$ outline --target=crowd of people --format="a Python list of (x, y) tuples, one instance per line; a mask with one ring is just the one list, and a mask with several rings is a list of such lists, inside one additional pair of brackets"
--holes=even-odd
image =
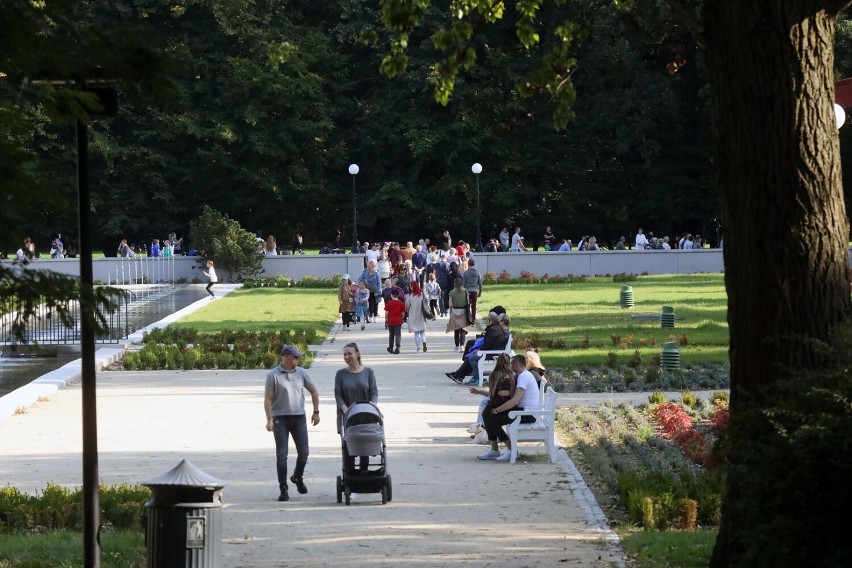
[(123, 258), (131, 258), (137, 255), (155, 257), (170, 257), (184, 254), (183, 237), (179, 237), (172, 231), (164, 240), (152, 239), (149, 250), (143, 245), (141, 249), (133, 243), (128, 243), (128, 239), (124, 238), (120, 240), (116, 255)]
[[(62, 240), (62, 235), (57, 233), (55, 237), (51, 239), (49, 251), (49, 258), (53, 259), (76, 258), (76, 248), (72, 245), (66, 248)], [(36, 248), (36, 244), (30, 237), (26, 237), (21, 247), (16, 252), (16, 260), (34, 260), (39, 258), (39, 253)]]
[(354, 278), (349, 274), (344, 274), (337, 292), (343, 330), (349, 330), (352, 324), (360, 325), (361, 331), (378, 316), (380, 303), (385, 314), (389, 337), (388, 352), (398, 353), (401, 347), (401, 328), (404, 323), (413, 335), (415, 352), (425, 352), (428, 348), (426, 333), (426, 321), (448, 316), (448, 331), (454, 331), (457, 351), (461, 348), (466, 328), (476, 321), (478, 299), (482, 293), (482, 276), (476, 268), (476, 262), (467, 243), (459, 242), (454, 248), (448, 237), (439, 248), (432, 244), (426, 251), (423, 244), (414, 245), (410, 240), (404, 247), (399, 242), (366, 244), (365, 260), (366, 266), (360, 275)]

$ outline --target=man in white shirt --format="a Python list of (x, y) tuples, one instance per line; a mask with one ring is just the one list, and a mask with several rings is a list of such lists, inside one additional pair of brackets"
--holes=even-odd
[(635, 240), (635, 250), (639, 251), (647, 249), (648, 242), (647, 238), (643, 233), (643, 229), (638, 227), (637, 234)]
[[(365, 262), (365, 266), (368, 266), (371, 261), (378, 263), (379, 257), (380, 256), (379, 245), (378, 243), (373, 243), (371, 247), (367, 248), (365, 253), (366, 257)], [(364, 244), (367, 246), (367, 243)]]
[[(511, 446), (508, 436), (502, 428), (514, 420), (508, 418), (508, 413), (512, 410), (538, 410), (540, 406), (540, 398), (539, 387), (533, 374), (526, 369), (526, 358), (522, 355), (515, 355), (511, 360), (511, 369), (516, 375), (516, 384), (514, 394), (510, 400), (498, 406), (492, 408), (483, 415), (483, 421), (491, 446), (490, 450), (477, 456), (480, 460), (494, 460), (502, 462), (510, 462), (511, 454)], [(521, 423), (530, 423), (535, 422), (535, 417), (525, 416), (521, 418)], [(504, 453), (499, 453), (499, 442), (503, 442), (507, 449)]]
[(662, 242), (662, 249), (665, 250), (671, 250), (671, 247), (669, 243), (669, 238), (668, 236), (664, 236)]
[(499, 239), (501, 250), (501, 252), (506, 252), (509, 248), (510, 240), (510, 236), (506, 227), (505, 226), (499, 234)]
[(524, 238), (520, 234), (521, 230), (520, 227), (516, 227), (514, 235), (512, 236), (511, 247), (511, 252), (521, 252), (527, 250), (523, 242)]

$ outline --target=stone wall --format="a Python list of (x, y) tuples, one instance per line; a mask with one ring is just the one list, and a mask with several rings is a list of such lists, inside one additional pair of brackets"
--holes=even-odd
[[(505, 271), (515, 278), (524, 270), (539, 275), (586, 275), (626, 273), (670, 274), (717, 273), (724, 270), (723, 255), (721, 249), (701, 249), (703, 250), (665, 251), (533, 252), (521, 253), (480, 253), (475, 256), (478, 270), (482, 273), (492, 272), (498, 274)], [(137, 258), (99, 258), (93, 260), (94, 279), (102, 282), (137, 282), (144, 273), (147, 281), (167, 281), (180, 278), (205, 280), (199, 260), (192, 257), (174, 257), (173, 261), (161, 258)], [(350, 273), (354, 279), (363, 270), (363, 255), (334, 254), (330, 255), (306, 255), (267, 257), (263, 260), (263, 276), (286, 275), (298, 280), (307, 275), (328, 278), (337, 273)], [(65, 274), (79, 276), (79, 263), (73, 259), (56, 260), (44, 259), (30, 263), (31, 269), (53, 270)], [(227, 280), (228, 274), (218, 269), (220, 280)]]

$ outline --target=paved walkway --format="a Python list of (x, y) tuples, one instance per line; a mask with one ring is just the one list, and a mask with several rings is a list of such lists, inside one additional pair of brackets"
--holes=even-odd
[[(315, 566), (557, 566), (624, 566), (621, 552), (599, 509), (572, 463), (561, 450), (558, 464), (526, 451), (517, 464), (482, 462), (474, 457), (486, 448), (469, 444), (465, 429), (474, 419), (477, 398), (442, 374), (460, 363), (442, 321), (430, 322), (429, 353), (414, 353), (412, 334), (403, 334), (403, 354), (386, 353), (386, 333), (380, 320), (365, 331), (332, 331), (309, 372), (321, 391), (321, 425), (310, 429), (311, 456), (304, 476), (310, 492), (303, 496), (291, 488), (289, 503), (277, 503), (273, 436), (266, 431), (262, 404), (264, 371), (100, 372), (98, 376), (99, 473), (104, 484), (141, 483), (166, 471), (185, 458), (209, 474), (225, 480), (223, 522), (223, 567)], [(336, 504), (335, 479), (341, 469), (340, 442), (334, 425), (333, 376), (343, 366), (342, 345), (354, 339), (360, 346), (365, 364), (375, 369), (379, 387), (379, 405), (385, 416), (389, 471), (393, 479), (393, 502), (383, 506), (379, 495), (359, 495), (351, 507)], [(30, 493), (43, 489), (47, 481), (76, 487), (81, 484), (81, 390), (79, 384), (59, 391), (20, 414), (0, 419), (0, 481)]]

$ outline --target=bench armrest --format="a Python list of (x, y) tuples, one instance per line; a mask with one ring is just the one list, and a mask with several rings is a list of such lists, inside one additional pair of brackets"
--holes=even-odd
[(522, 411), (513, 410), (508, 413), (508, 417), (514, 421), (512, 422), (519, 422), (521, 417), (526, 416), (532, 416), (538, 419), (542, 418), (549, 414), (548, 410), (542, 409), (527, 411), (526, 410)]
[(501, 354), (506, 353), (508, 354), (508, 352), (504, 350), (477, 350), (476, 357), (480, 359), (484, 358), (486, 356), (490, 355), (495, 357)]

